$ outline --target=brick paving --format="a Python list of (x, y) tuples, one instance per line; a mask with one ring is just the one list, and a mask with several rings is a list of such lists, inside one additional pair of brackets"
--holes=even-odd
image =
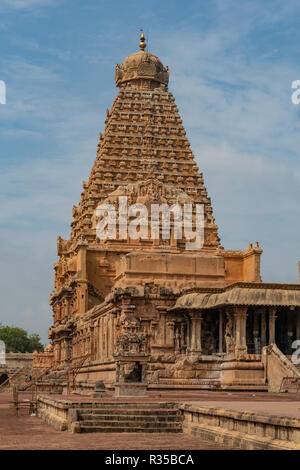
[(14, 410), (10, 408), (8, 403), (11, 399), (10, 395), (0, 394), (0, 450), (98, 450), (102, 449), (107, 450), (203, 450), (218, 449), (222, 450), (230, 448), (223, 445), (208, 441), (204, 441), (196, 437), (185, 434), (169, 434), (161, 433), (157, 434), (145, 433), (121, 433), (107, 434), (103, 433), (89, 434), (75, 434), (57, 431), (37, 417), (29, 416), (25, 410), (21, 411), (17, 418), (14, 414)]

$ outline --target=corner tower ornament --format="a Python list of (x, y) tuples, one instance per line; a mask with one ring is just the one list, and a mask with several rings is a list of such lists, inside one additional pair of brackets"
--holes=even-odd
[[(88, 180), (83, 182), (79, 204), (73, 207), (70, 238), (66, 241), (59, 237), (57, 244), (59, 261), (55, 264), (55, 288), (51, 296), (54, 323), (49, 332), (54, 349), (55, 367), (62, 370), (68, 366), (78, 369), (77, 380), (82, 386), (89, 381), (101, 380), (122, 392), (123, 385), (133, 393), (145, 393), (146, 383), (159, 384), (160, 388), (187, 386), (229, 388), (234, 385), (264, 390), (261, 350), (250, 345), (266, 345), (270, 338), (277, 341), (285, 354), (292, 354), (282, 332), (300, 333), (300, 285), (286, 286), (261, 283), (260, 260), (262, 250), (256, 242), (244, 250), (225, 250), (221, 245), (211, 203), (188, 140), (172, 93), (168, 91), (169, 71), (156, 56), (146, 51), (146, 41), (142, 33), (139, 51), (128, 56), (116, 69), (117, 96), (106, 115), (105, 130), (99, 134), (98, 152)], [(160, 216), (156, 218), (158, 239), (127, 236), (102, 241), (97, 235), (97, 207), (105, 203), (108, 210), (126, 198), (131, 208), (149, 207), (154, 203), (160, 207), (178, 204), (202, 205), (204, 209), (204, 245), (194, 251), (187, 249), (184, 241), (174, 236), (174, 217), (171, 221), (170, 236), (165, 238)], [(116, 232), (124, 232), (132, 214), (128, 211), (125, 217), (117, 217)], [(143, 383), (136, 388), (132, 380)], [(295, 314), (286, 314), (291, 306)], [(144, 217), (144, 227), (150, 227)], [(252, 374), (246, 376), (248, 368)]]

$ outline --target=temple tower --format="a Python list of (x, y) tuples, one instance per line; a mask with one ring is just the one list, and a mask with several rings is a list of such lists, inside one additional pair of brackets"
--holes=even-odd
[[(147, 51), (144, 34), (140, 40), (140, 51), (132, 54), (116, 67), (115, 82), (119, 90), (110, 110), (106, 110), (105, 131), (100, 133), (97, 154), (88, 181), (84, 182), (80, 201), (73, 209), (70, 238), (65, 240), (58, 236), (57, 245), (58, 261), (55, 265), (55, 288), (51, 296), (53, 312), (53, 325), (49, 331), (57, 367), (64, 367), (82, 359), (86, 360), (86, 369), (81, 370), (81, 378), (102, 379), (112, 384), (121, 373), (122, 378), (138, 373), (152, 383), (156, 380), (156, 363), (163, 360), (167, 375), (180, 355), (190, 355), (196, 362), (204, 351), (218, 351), (223, 355), (225, 348), (225, 326), (220, 319), (226, 316), (214, 310), (208, 319), (199, 311), (185, 313), (186, 305), (180, 306), (180, 311), (172, 310), (179, 296), (186, 292), (200, 288), (204, 296), (214, 290), (218, 291), (235, 282), (260, 282), (260, 256), (262, 251), (258, 244), (250, 245), (246, 250), (228, 251), (221, 246), (210, 200), (197, 165), (173, 96), (168, 89), (169, 71), (155, 55)], [(185, 235), (181, 238), (175, 237), (175, 223), (172, 218), (169, 237), (163, 236), (162, 219), (158, 218), (158, 238), (151, 238), (150, 211), (145, 219), (146, 237), (119, 236), (132, 218), (128, 211), (124, 220), (118, 217), (115, 237), (103, 239), (99, 236), (99, 206), (116, 208), (121, 199), (126, 197), (127, 205), (149, 207), (153, 204), (182, 207), (186, 204), (194, 207), (191, 211), (193, 222), (195, 218), (194, 206), (203, 207), (203, 243), (194, 250), (187, 247)], [(246, 339), (241, 336), (241, 349)]]

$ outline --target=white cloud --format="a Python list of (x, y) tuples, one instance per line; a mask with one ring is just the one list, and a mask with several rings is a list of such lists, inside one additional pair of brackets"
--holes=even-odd
[(21, 10), (29, 9), (35, 7), (41, 7), (50, 5), (55, 3), (57, 1), (55, 0), (2, 0), (2, 7), (11, 7), (12, 9)]

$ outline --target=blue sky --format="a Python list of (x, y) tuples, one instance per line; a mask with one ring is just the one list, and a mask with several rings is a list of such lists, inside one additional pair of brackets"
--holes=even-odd
[(291, 103), (291, 82), (300, 79), (299, 30), (300, 2), (291, 0), (272, 1), (212, 0), (169, 1), (41, 0), (0, 0), (0, 79), (7, 83), (7, 105), (0, 105), (0, 269), (1, 323), (21, 326), (31, 332), (38, 332), (46, 343), (52, 315), (48, 303), (53, 284), (53, 265), (56, 260), (56, 235), (68, 238), (72, 207), (80, 198), (82, 180), (86, 180), (95, 157), (99, 132), (104, 130), (105, 108), (110, 108), (117, 91), (114, 84), (114, 66), (138, 48), (139, 28), (143, 27), (150, 40), (149, 50), (158, 56), (170, 69), (170, 90), (174, 93), (192, 148), (212, 201), (222, 243), (226, 249), (245, 249), (250, 242), (258, 240), (263, 248), (262, 273), (264, 281), (298, 283), (300, 216), (300, 131), (300, 106)]

